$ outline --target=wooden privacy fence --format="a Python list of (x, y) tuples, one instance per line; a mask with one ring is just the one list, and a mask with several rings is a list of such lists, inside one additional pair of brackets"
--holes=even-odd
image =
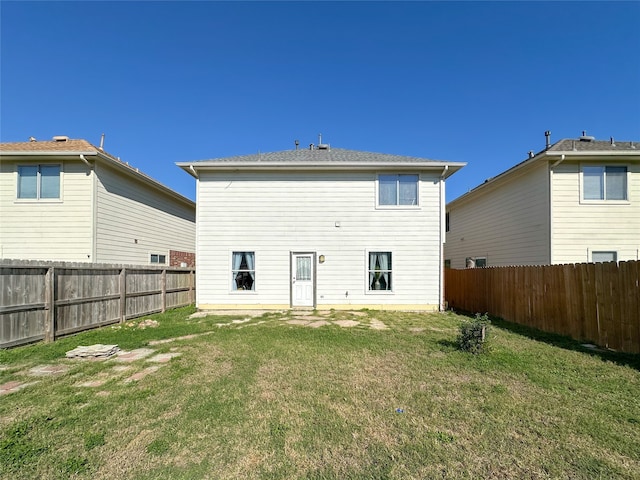
[(57, 337), (154, 313), (163, 312), (167, 309), (192, 304), (195, 300), (195, 288), (194, 269), (55, 262), (4, 261), (0, 262), (0, 349), (40, 340), (51, 341)]
[(636, 261), (621, 262), (573, 264), (544, 266), (524, 266), (477, 268), (461, 270), (445, 269), (445, 297), (449, 307), (469, 312), (487, 313), (500, 318), (546, 331), (570, 336), (577, 340), (593, 342), (601, 346), (630, 353), (640, 353), (640, 262)]

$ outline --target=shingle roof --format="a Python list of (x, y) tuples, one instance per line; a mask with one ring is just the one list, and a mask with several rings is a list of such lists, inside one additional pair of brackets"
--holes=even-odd
[(0, 152), (97, 152), (98, 149), (87, 141), (82, 139), (69, 139), (64, 141), (47, 141), (13, 142), (0, 143)]
[(563, 139), (552, 145), (547, 151), (561, 151), (565, 152), (572, 151), (586, 152), (615, 151), (640, 151), (640, 146), (639, 142), (629, 141), (614, 141), (588, 140), (587, 141), (578, 139)]
[(416, 157), (351, 150), (335, 148), (325, 149), (303, 149), (282, 151), (211, 159), (191, 162), (195, 166), (211, 163), (322, 163), (420, 163), (430, 162), (439, 164), (447, 162)]
[(42, 154), (53, 155), (80, 154), (95, 155), (99, 158), (114, 163), (135, 177), (139, 177), (187, 203), (194, 204), (194, 202), (181, 194), (168, 187), (136, 168), (83, 139), (66, 139), (59, 141), (52, 140), (48, 141), (10, 142), (0, 143), (0, 154), (10, 155), (16, 154), (22, 157), (28, 157), (29, 152), (35, 155)]

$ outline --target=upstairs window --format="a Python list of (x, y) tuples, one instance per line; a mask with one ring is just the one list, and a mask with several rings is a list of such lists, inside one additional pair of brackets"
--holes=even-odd
[(17, 199), (60, 199), (60, 165), (31, 165), (29, 166), (18, 166)]
[(378, 205), (387, 206), (418, 205), (418, 174), (386, 174), (378, 176)]
[(255, 291), (255, 252), (232, 252), (232, 291)]
[(583, 184), (583, 200), (599, 200), (603, 201), (616, 200), (627, 200), (627, 166), (582, 166)]

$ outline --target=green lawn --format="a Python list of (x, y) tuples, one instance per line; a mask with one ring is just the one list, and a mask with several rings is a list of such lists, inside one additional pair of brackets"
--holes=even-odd
[[(0, 351), (0, 384), (12, 381), (35, 382), (18, 392), (0, 396), (0, 477), (10, 479), (56, 478), (119, 479), (284, 479), (537, 478), (579, 479), (640, 478), (640, 357), (588, 350), (569, 340), (498, 322), (490, 326), (491, 351), (476, 356), (459, 351), (455, 343), (459, 325), (468, 318), (451, 313), (333, 312), (325, 320), (358, 320), (359, 325), (347, 329), (334, 324), (314, 328), (286, 323), (293, 316), (272, 313), (243, 322), (244, 317), (209, 317), (188, 319), (193, 310), (186, 308), (150, 317), (159, 321), (158, 328), (107, 327), (48, 343)], [(128, 377), (150, 366), (144, 359), (126, 365), (112, 360), (97, 362), (64, 359), (64, 354), (76, 345), (117, 344), (124, 350), (147, 347), (159, 353), (182, 353), (139, 381), (125, 382)], [(69, 365), (68, 373), (53, 377), (29, 377), (30, 368), (44, 364)], [(197, 333), (206, 334), (151, 346), (149, 342)], [(370, 329), (372, 319), (386, 324), (387, 330)], [(103, 380), (101, 387), (79, 386), (91, 380)]]

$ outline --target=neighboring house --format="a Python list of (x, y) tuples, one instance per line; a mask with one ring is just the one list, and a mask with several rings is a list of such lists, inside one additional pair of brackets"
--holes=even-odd
[(52, 141), (36, 141), (0, 144), (0, 258), (101, 263), (193, 265), (195, 260), (195, 206), (193, 202), (84, 140), (72, 140), (65, 137), (54, 137)]
[(640, 253), (640, 146), (637, 142), (599, 141), (585, 135), (577, 139), (564, 139), (550, 146), (547, 133), (547, 148), (499, 175), (490, 179), (447, 205), (447, 231), (445, 249), (446, 265), (455, 268), (515, 265), (534, 265), (633, 260), (638, 260)]
[(437, 310), (442, 304), (442, 244), (444, 233), (444, 180), (465, 164), (394, 155), (336, 149), (321, 145), (304, 149), (183, 163), (177, 164), (197, 179), (197, 307), (202, 310), (244, 308), (284, 309), (302, 307), (325, 309), (367, 308), (390, 309)]

